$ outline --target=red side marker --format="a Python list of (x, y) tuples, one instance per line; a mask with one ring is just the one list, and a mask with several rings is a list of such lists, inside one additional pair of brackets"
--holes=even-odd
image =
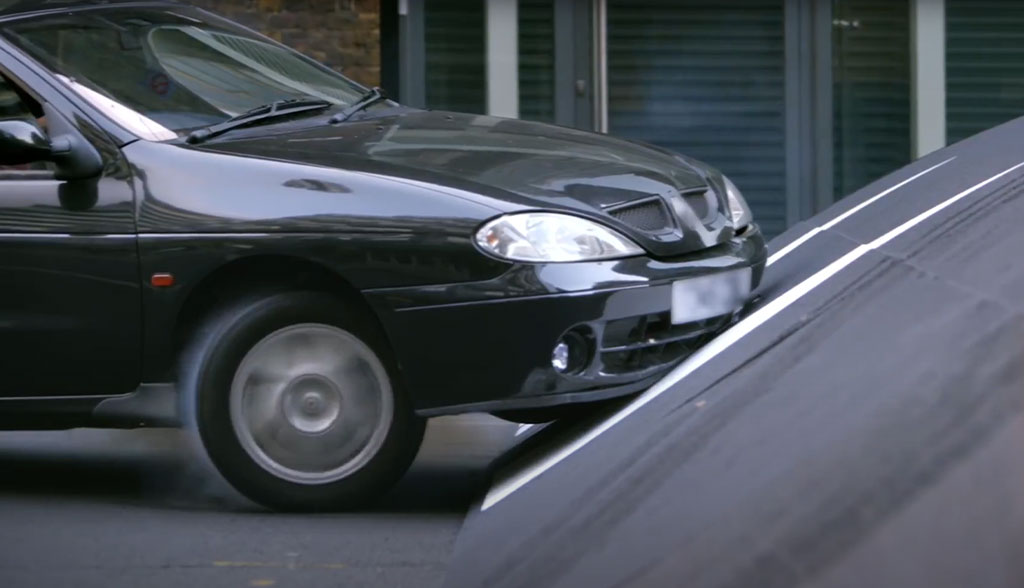
[(175, 281), (174, 276), (169, 273), (157, 273), (152, 275), (151, 280), (151, 285), (154, 287), (170, 287), (174, 285)]

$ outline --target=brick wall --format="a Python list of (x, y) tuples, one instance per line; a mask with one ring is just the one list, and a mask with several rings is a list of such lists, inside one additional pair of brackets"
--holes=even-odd
[(190, 3), (218, 14), (261, 32), (333, 68), (340, 70), (347, 76), (365, 85), (378, 85), (380, 81), (380, 33), (379, 0), (189, 0)]

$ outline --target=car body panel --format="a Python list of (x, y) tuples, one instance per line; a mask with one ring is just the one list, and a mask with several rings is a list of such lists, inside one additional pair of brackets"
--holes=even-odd
[[(153, 143), (132, 135), (8, 43), (0, 39), (0, 68), (29, 83), (39, 96), (76, 121), (77, 128), (104, 152), (108, 165), (93, 203), (53, 206), (28, 188), (10, 218), (10, 233), (32, 232), (32, 257), (21, 254), (21, 269), (50, 271), (48, 281), (32, 275), (0, 299), (0, 308), (65, 308), (64, 326), (78, 330), (55, 346), (62, 356), (47, 359), (87, 369), (86, 386), (67, 394), (117, 394), (174, 379), (182, 339), (194, 325), (185, 322), (194, 295), (230, 268), (254, 261), (239, 287), (259, 282), (262, 263), (318, 269), (358, 296), (381, 326), (417, 410), (424, 414), (538, 406), (598, 399), (638, 391), (735, 316), (732, 312), (695, 325), (664, 325), (674, 282), (742, 267), (751, 269), (755, 288), (765, 265), (765, 244), (755, 224), (737, 231), (729, 220), (722, 175), (713, 168), (663, 150), (594, 133), (502, 118), (418, 110), (382, 103), (340, 124), (328, 125), (329, 111), (234, 131), (193, 146), (182, 139)], [(496, 259), (475, 246), (475, 230), (498, 215), (537, 210), (570, 214), (608, 225), (640, 244), (648, 253), (625, 259), (583, 263), (525, 264)], [(560, 335), (573, 328), (588, 330), (602, 359), (579, 373), (562, 375), (552, 372), (549, 350)], [(620, 360), (607, 337), (632, 339), (655, 323), (672, 340), (631, 342), (630, 354), (654, 360)], [(645, 228), (620, 212), (653, 204), (668, 224), (656, 230)], [(126, 399), (107, 411), (127, 423), (134, 406), (163, 406), (167, 402)], [(73, 196), (79, 187), (50, 179), (44, 190)], [(44, 351), (35, 349), (24, 365), (42, 370)], [(154, 274), (173, 275), (173, 286), (150, 285)], [(103, 5), (81, 2), (60, 4), (101, 10)], [(60, 334), (41, 330), (37, 343)], [(117, 7), (169, 4), (117, 2)], [(99, 397), (74, 405), (99, 407)]]
[[(312, 124), (270, 133), (249, 129), (203, 145), (203, 150), (343, 169), (359, 169), (396, 179), (458, 192), (498, 211), (559, 210), (610, 224), (656, 255), (672, 256), (707, 248), (727, 241), (734, 235), (723, 190), (715, 170), (643, 145), (600, 134), (539, 123), (487, 116), (404, 109), (390, 115), (386, 109), (341, 125)], [(613, 217), (608, 211), (651, 198), (660, 198), (673, 213), (671, 230), (655, 232), (640, 230)], [(687, 192), (699, 190), (695, 197), (701, 210), (697, 213)]]
[[(689, 278), (751, 267), (751, 287), (759, 285), (766, 263), (764, 240), (755, 226), (747, 233), (711, 250), (666, 261), (642, 257), (588, 263), (519, 265), (495, 279), (476, 283), (378, 290), (365, 292), (386, 327), (406, 378), (416, 383), (415, 406), (426, 414), (443, 414), (502, 408), (544, 406), (599, 399), (642, 389), (730, 322), (741, 311), (696, 324), (664, 325), (672, 306), (672, 284)], [(592, 362), (584, 373), (565, 376), (550, 367), (554, 345), (568, 331), (582, 328), (592, 335)], [(646, 345), (659, 336), (673, 341), (665, 346), (666, 362), (616, 375), (610, 373), (604, 351), (620, 346)], [(662, 321), (656, 334), (647, 324)]]

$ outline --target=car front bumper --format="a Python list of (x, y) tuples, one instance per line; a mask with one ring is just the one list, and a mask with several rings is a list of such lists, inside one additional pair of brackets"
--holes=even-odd
[[(690, 279), (743, 268), (751, 269), (751, 291), (759, 284), (766, 262), (766, 243), (755, 225), (738, 237), (714, 248), (670, 260), (641, 257), (599, 262), (536, 264), (518, 264), (495, 280), (424, 287), (371, 290), (364, 293), (377, 311), (391, 343), (406, 386), (418, 413), (424, 416), (534, 408), (600, 400), (642, 391), (730, 323), (742, 305), (718, 316), (673, 326), (671, 319), (673, 283)], [(575, 374), (561, 374), (552, 367), (552, 350), (569, 331), (580, 334), (573, 342), (586, 348), (585, 365)]]

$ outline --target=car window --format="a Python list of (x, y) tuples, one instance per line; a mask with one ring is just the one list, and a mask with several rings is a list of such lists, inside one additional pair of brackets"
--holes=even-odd
[(67, 83), (78, 94), (144, 138), (164, 141), (219, 122), (265, 104), (282, 99), (314, 97), (340, 105), (352, 104), (362, 96), (364, 89), (336, 72), (262, 36), (204, 12), (185, 7), (139, 8), (129, 10), (113, 8), (34, 17), (6, 25), (0, 33)]
[(6, 120), (13, 119), (23, 119), (31, 117), (31, 112), (21, 97), (16, 91), (14, 85), (4, 77), (0, 76), (0, 119)]
[[(0, 74), (0, 120), (23, 120), (36, 123), (45, 134), (46, 130), (46, 121), (40, 105), (26, 93), (21, 90), (13, 81)], [(53, 170), (53, 165), (48, 162), (37, 162), (37, 163), (12, 166), (7, 166), (0, 164), (0, 172), (6, 176), (18, 171), (38, 171)]]

